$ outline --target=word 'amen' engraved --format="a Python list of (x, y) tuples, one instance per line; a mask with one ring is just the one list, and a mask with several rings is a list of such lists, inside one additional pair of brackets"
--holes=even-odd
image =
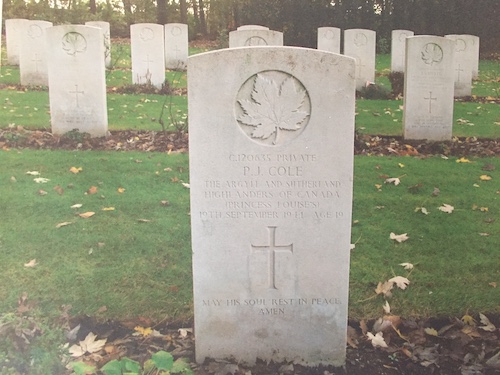
[(276, 237), (275, 235), (277, 227), (271, 226), (267, 227), (269, 234), (269, 245), (251, 245), (252, 249), (252, 252), (261, 251), (268, 251), (268, 264), (269, 286), (270, 289), (277, 289), (276, 285), (275, 274), (275, 260), (276, 252), (288, 252), (293, 253), (293, 244), (285, 245), (276, 245)]

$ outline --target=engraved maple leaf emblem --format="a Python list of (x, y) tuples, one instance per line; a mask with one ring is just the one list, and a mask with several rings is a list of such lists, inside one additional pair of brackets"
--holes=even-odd
[(81, 53), (86, 51), (87, 47), (87, 43), (85, 38), (82, 34), (75, 32), (69, 32), (64, 35), (62, 42), (62, 48), (67, 54), (75, 56), (77, 53)]
[(423, 60), (425, 64), (430, 65), (441, 62), (443, 58), (443, 51), (441, 47), (437, 44), (433, 43), (429, 43), (424, 46), (424, 47), (421, 53), (422, 59)]
[(301, 128), (305, 119), (309, 116), (309, 112), (301, 110), (303, 104), (307, 95), (305, 91), (296, 87), (295, 80), (290, 76), (284, 79), (279, 86), (274, 80), (271, 80), (259, 74), (256, 76), (251, 96), (251, 100), (243, 99), (238, 101), (244, 113), (237, 120), (244, 124), (255, 127), (255, 130), (250, 134), (254, 138), (266, 139), (274, 134), (275, 138), (272, 144), (278, 144), (278, 135), (280, 130), (291, 131), (295, 131)]

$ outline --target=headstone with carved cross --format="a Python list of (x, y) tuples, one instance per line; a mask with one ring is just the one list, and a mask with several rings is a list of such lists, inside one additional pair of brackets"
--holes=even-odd
[(45, 21), (27, 21), (23, 33), (20, 54), (19, 66), (20, 70), (20, 80), (22, 85), (39, 85), (48, 86), (48, 81), (47, 51), (45, 30), (53, 25), (51, 22)]
[(165, 40), (165, 63), (167, 69), (178, 70), (185, 70), (187, 65), (188, 51), (188, 25), (180, 23), (170, 23), (165, 25), (164, 24)]
[(470, 35), (454, 34), (444, 36), (455, 41), (454, 67), (455, 73), (455, 88), (454, 93), (455, 97), (459, 97), (470, 96), (472, 93), (472, 82), (475, 66), (476, 57), (477, 57), (475, 46), (476, 37)]
[(375, 66), (376, 44), (376, 31), (365, 29), (349, 29), (344, 31), (344, 55), (356, 58), (356, 89), (360, 90), (370, 84), (375, 82)]
[(107, 136), (107, 114), (104, 53), (103, 33), (98, 28), (80, 25), (62, 25), (46, 28), (49, 84), (49, 92), (52, 132), (56, 134), (62, 134), (76, 129), (80, 132), (88, 133), (94, 137)]
[(241, 47), (248, 46), (283, 46), (283, 33), (278, 31), (262, 29), (244, 28), (229, 32), (229, 48)]
[(6, 46), (7, 60), (7, 65), (19, 65), (19, 61), (22, 38), (23, 38), (24, 30), (28, 21), (27, 19), (6, 19), (5, 22)]
[(319, 27), (317, 31), (317, 49), (319, 50), (331, 52), (336, 53), (340, 53), (341, 35), (341, 29), (334, 27)]
[(454, 58), (455, 44), (453, 40), (447, 38), (434, 36), (415, 36), (407, 38), (406, 49), (406, 66), (404, 94), (404, 112), (403, 117), (404, 139), (412, 139), (438, 141), (450, 140), (452, 136), (454, 93)]
[(84, 25), (89, 26), (96, 27), (102, 30), (103, 35), (104, 39), (104, 53), (105, 65), (108, 69), (112, 66), (111, 53), (111, 40), (110, 27), (110, 23), (105, 21), (87, 21)]
[(222, 359), (231, 357), (243, 362), (254, 363), (258, 357), (265, 361), (292, 361), (308, 366), (322, 364), (343, 365), (345, 358), (352, 192), (355, 83), (355, 60), (349, 57), (311, 49), (288, 47), (250, 47), (220, 50), (188, 57), (188, 87), (190, 150), (190, 172), (196, 359), (200, 363), (207, 357)]
[(410, 36), (414, 36), (414, 32), (409, 30), (392, 30), (391, 35), (391, 72), (405, 72), (405, 54), (406, 38)]
[(132, 80), (133, 84), (149, 84), (161, 88), (165, 80), (165, 65), (164, 42), (164, 29), (163, 25), (148, 23), (142, 23), (130, 25), (131, 39)]

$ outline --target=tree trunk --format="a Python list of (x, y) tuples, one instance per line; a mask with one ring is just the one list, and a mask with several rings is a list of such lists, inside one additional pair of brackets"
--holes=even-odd
[(204, 4), (203, 0), (198, 0), (199, 5), (199, 9), (200, 29), (200, 33), (204, 36), (208, 35), (207, 34), (207, 28), (205, 15), (205, 11)]
[(96, 2), (96, 0), (89, 0), (89, 9), (90, 13), (95, 15), (97, 11)]
[(195, 29), (195, 34), (198, 34), (200, 30), (199, 29), (199, 20), (198, 9), (197, 0), (192, 0), (191, 3), (193, 10), (194, 21)]
[(186, 24), (187, 24), (187, 5), (186, 0), (180, 0), (180, 22)]
[(165, 25), (167, 22), (167, 15), (166, 0), (157, 0), (157, 23), (161, 25)]

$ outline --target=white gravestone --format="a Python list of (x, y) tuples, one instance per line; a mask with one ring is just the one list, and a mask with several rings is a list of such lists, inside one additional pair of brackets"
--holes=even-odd
[(344, 31), (344, 55), (352, 57), (356, 59), (356, 89), (360, 90), (364, 87), (366, 87), (368, 82), (375, 83), (375, 67), (376, 45), (376, 32), (372, 30), (362, 29), (350, 29)]
[(164, 29), (163, 25), (148, 23), (141, 24), (135, 24), (130, 26), (131, 34), (131, 48), (132, 70), (132, 80), (134, 84), (152, 84), (160, 89), (165, 80), (165, 64), (164, 41)]
[(319, 50), (331, 52), (339, 54), (340, 53), (341, 33), (341, 29), (334, 27), (319, 27), (317, 33), (318, 31), (317, 40), (317, 49)]
[(187, 65), (188, 51), (188, 25), (179, 23), (172, 23), (164, 25), (165, 39), (165, 64), (167, 69), (180, 70), (185, 70)]
[(24, 29), (28, 20), (26, 19), (6, 19), (5, 22), (6, 44), (7, 62), (8, 65), (19, 65), (20, 50), (21, 46), (21, 41), (23, 37)]
[(111, 42), (110, 27), (110, 23), (105, 21), (89, 21), (84, 23), (85, 25), (99, 28), (102, 30), (104, 38), (104, 43), (105, 53), (104, 51), (105, 67), (110, 68), (112, 63), (111, 58)]
[(242, 25), (237, 28), (237, 30), (269, 30), (269, 28), (264, 26), (258, 25)]
[(192, 230), (196, 360), (201, 363), (206, 357), (222, 359), (232, 357), (239, 361), (254, 363), (257, 358), (267, 361), (293, 361), (308, 366), (323, 364), (341, 366), (345, 360), (347, 318), (353, 163), (353, 141), (355, 101), (354, 60), (344, 56), (312, 49), (288, 47), (251, 47), (213, 51), (188, 58), (188, 87), (190, 151), (191, 222)]
[(443, 141), (450, 140), (452, 136), (454, 93), (454, 57), (455, 43), (448, 38), (433, 36), (416, 36), (407, 38), (406, 49), (406, 70), (405, 77), (403, 127), (405, 139), (426, 139), (432, 141)]
[(48, 86), (48, 81), (47, 51), (45, 30), (53, 25), (51, 22), (45, 21), (27, 21), (24, 29), (21, 46), (19, 63), (20, 71), (20, 81), (22, 85), (39, 85)]
[(414, 32), (409, 30), (393, 30), (391, 34), (391, 72), (404, 72), (405, 66), (405, 54), (406, 38), (410, 36), (414, 36)]
[(465, 35), (460, 35), (453, 34), (445, 36), (455, 42), (454, 65), (455, 76), (454, 89), (454, 96), (459, 97), (470, 96), (472, 92), (472, 75), (474, 63), (473, 58), (473, 48), (471, 40)]
[[(2, 24), (3, 18), (2, 19), (3, 12), (2, 14), (3, 8), (3, 1), (4, 0), (0, 1), (0, 35), (2, 34)], [(0, 66), (1, 66), (2, 56), (2, 39), (0, 36)]]
[(467, 35), (470, 37), (472, 45), (473, 55), (473, 62), (474, 60), (473, 67), (472, 78), (474, 79), (478, 79), (479, 77), (479, 70), (480, 50), (480, 38), (477, 36), (471, 35)]
[(259, 29), (244, 29), (242, 30), (231, 31), (229, 34), (229, 48), (249, 46), (283, 46), (283, 33), (278, 31)]
[(63, 134), (74, 129), (88, 133), (94, 137), (107, 136), (107, 112), (105, 74), (103, 33), (100, 29), (81, 25), (62, 25), (46, 29), (47, 40), (49, 83), (49, 92), (52, 132), (56, 134)]

